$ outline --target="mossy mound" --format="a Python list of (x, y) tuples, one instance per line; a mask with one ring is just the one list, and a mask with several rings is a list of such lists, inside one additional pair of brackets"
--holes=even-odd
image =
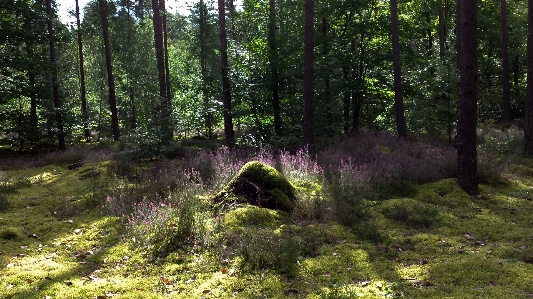
[(232, 195), (236, 197), (238, 201), (248, 203), (257, 206), (272, 209), (276, 209), (288, 212), (292, 210), (293, 203), (295, 200), (295, 189), (289, 181), (279, 172), (274, 168), (257, 161), (253, 161), (245, 164), (239, 172), (215, 198), (215, 201), (222, 201)]
[(450, 207), (456, 207), (467, 206), (471, 204), (471, 197), (461, 189), (456, 178), (450, 178), (448, 179), (444, 179), (439, 181), (418, 186), (415, 199), (421, 202)]
[(224, 216), (223, 225), (229, 228), (237, 228), (247, 226), (265, 227), (269, 227), (273, 228), (278, 226), (281, 218), (280, 212), (275, 210), (265, 209), (260, 208), (256, 206), (248, 206), (238, 208), (230, 211)]

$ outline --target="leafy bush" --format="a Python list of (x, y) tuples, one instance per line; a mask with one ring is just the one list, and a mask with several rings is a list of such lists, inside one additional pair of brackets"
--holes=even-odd
[(6, 196), (0, 191), (0, 211), (5, 211), (9, 209), (10, 205), (10, 204)]
[(151, 201), (146, 198), (142, 201), (133, 205), (133, 212), (126, 216), (126, 225), (128, 229), (128, 233), (132, 241), (134, 246), (138, 246), (148, 249), (155, 257), (163, 257), (186, 244), (195, 242), (195, 235), (202, 236), (204, 233), (201, 221), (198, 221), (199, 203), (196, 198), (177, 194), (173, 194), (170, 199), (159, 198)]
[(407, 199), (395, 199), (386, 201), (381, 205), (380, 210), (387, 218), (417, 227), (430, 227), (437, 223), (439, 218), (439, 211), (436, 206), (428, 204), (421, 203), (415, 200), (405, 198)]
[(270, 269), (289, 274), (293, 273), (296, 267), (300, 251), (302, 245), (295, 239), (283, 234), (279, 231), (265, 228), (244, 228), (238, 235), (233, 237), (231, 246), (235, 251), (240, 260), (239, 261), (240, 267), (251, 270)]

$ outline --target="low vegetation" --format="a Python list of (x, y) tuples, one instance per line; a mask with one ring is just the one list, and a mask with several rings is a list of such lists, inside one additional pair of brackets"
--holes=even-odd
[[(128, 145), (83, 144), (64, 151), (33, 155), (11, 154), (0, 164), (0, 298), (402, 298), (529, 298), (533, 296), (533, 202), (533, 161), (520, 157), (521, 135), (515, 127), (504, 131), (485, 128), (480, 131), (480, 176), (483, 180), (480, 196), (470, 197), (456, 184), (455, 149), (424, 140), (404, 141), (385, 133), (364, 132), (359, 136), (336, 141), (334, 147), (324, 148), (314, 160), (303, 150), (290, 152), (267, 149), (205, 149), (180, 142), (148, 156)], [(274, 174), (282, 188), (253, 183), (260, 189), (257, 194), (287, 199), (280, 210), (261, 207), (261, 201), (242, 200), (250, 192), (231, 192), (245, 164)]]

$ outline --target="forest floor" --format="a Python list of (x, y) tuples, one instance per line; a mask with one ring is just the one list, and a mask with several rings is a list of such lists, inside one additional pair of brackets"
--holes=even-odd
[[(454, 178), (443, 178), (427, 183), (410, 183), (407, 190), (379, 199), (360, 198), (352, 207), (335, 203), (323, 180), (285, 173), (299, 192), (299, 206), (293, 214), (239, 204), (216, 208), (209, 199), (235, 171), (220, 179), (219, 183), (204, 187), (192, 168), (179, 174), (188, 178), (152, 196), (161, 200), (147, 202), (147, 196), (139, 193), (163, 182), (153, 169), (186, 168), (184, 164), (195, 164), (198, 169), (205, 157), (183, 163), (183, 159), (134, 162), (116, 157), (117, 150), (106, 151), (94, 145), (34, 157), (11, 155), (4, 160), (0, 174), (0, 298), (347, 298), (533, 298), (533, 161), (524, 159), (508, 162), (497, 179), (480, 185), (481, 195), (472, 197), (463, 192)], [(251, 158), (267, 161), (268, 155), (261, 153)], [(342, 210), (353, 211), (353, 217), (342, 214)], [(194, 203), (182, 201), (187, 196), (194, 199)], [(211, 165), (207, 171), (216, 171), (216, 166)], [(223, 159), (225, 154), (219, 153), (216, 159)], [(297, 157), (286, 153), (285, 159)]]

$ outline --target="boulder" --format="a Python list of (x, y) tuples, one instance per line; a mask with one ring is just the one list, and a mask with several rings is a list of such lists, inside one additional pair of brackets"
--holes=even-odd
[(234, 200), (236, 197), (237, 201), (261, 207), (289, 212), (292, 210), (293, 203), (295, 199), (295, 190), (291, 183), (278, 171), (272, 167), (257, 161), (253, 161), (245, 164), (237, 174), (214, 199), (219, 202), (228, 199)]

